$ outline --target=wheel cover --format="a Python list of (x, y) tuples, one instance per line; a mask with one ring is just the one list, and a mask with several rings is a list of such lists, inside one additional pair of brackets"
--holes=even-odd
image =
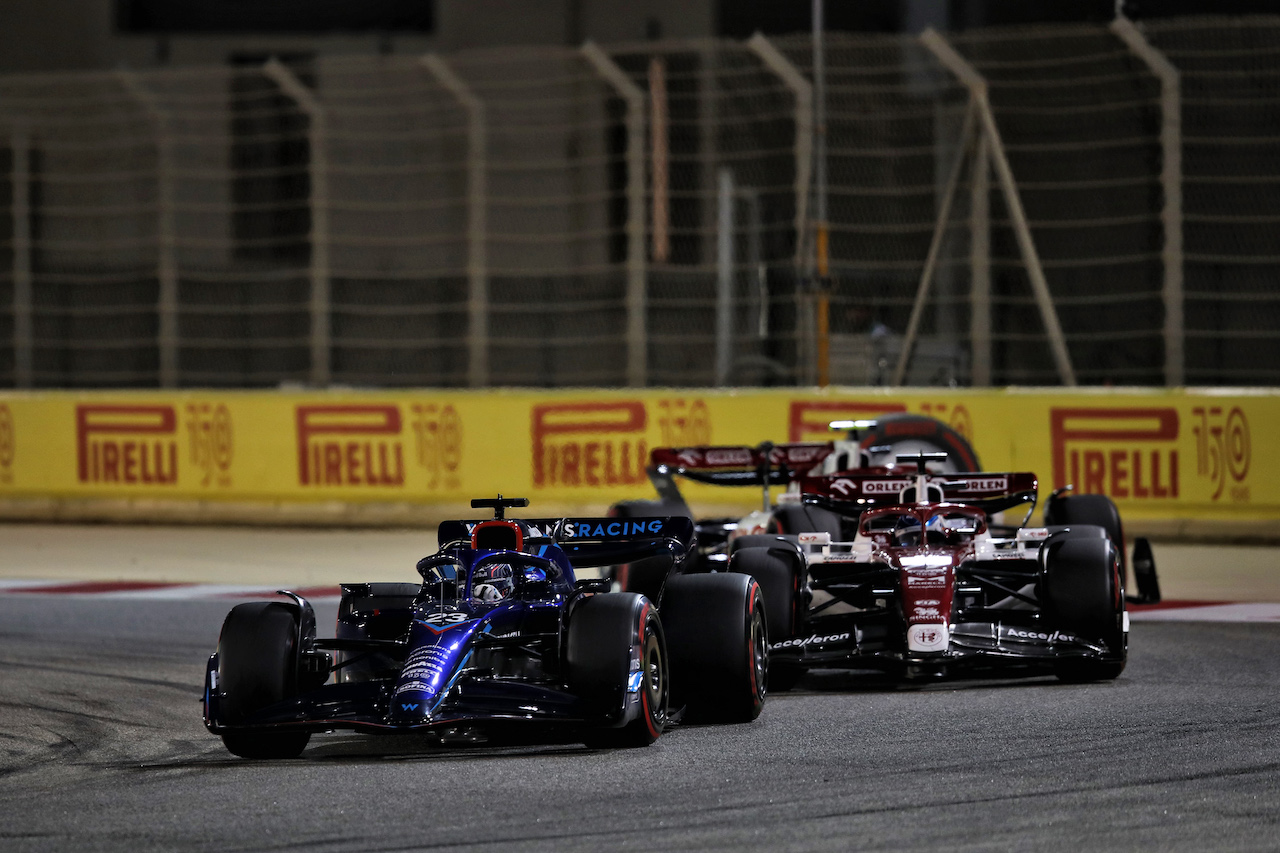
[(656, 731), (655, 735), (661, 732), (665, 724), (667, 715), (667, 681), (662, 651), (656, 636), (650, 633), (646, 640), (642, 664), (644, 675), (644, 688), (648, 717)]
[(767, 687), (767, 676), (768, 664), (767, 645), (763, 621), (760, 611), (757, 607), (752, 613), (750, 621), (750, 646), (752, 657), (752, 681), (757, 701), (765, 695)]

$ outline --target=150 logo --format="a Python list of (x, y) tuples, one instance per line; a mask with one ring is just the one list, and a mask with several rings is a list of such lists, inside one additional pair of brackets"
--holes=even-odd
[(427, 488), (431, 490), (443, 489), (454, 490), (461, 488), (458, 472), (461, 460), (463, 435), (461, 420), (453, 404), (415, 404), (410, 407), (416, 459), (418, 465), (425, 469), (428, 475)]
[(0, 404), (0, 483), (9, 484), (13, 483), (13, 466), (15, 451), (15, 432), (12, 414), (7, 404)]
[(200, 486), (207, 487), (214, 485), (224, 488), (231, 486), (230, 470), (233, 454), (233, 426), (230, 412), (226, 404), (188, 403), (185, 409), (189, 448), (188, 457), (194, 468), (201, 473)]
[(1249, 485), (1243, 482), (1248, 474), (1251, 462), (1251, 439), (1247, 417), (1239, 407), (1234, 407), (1224, 413), (1224, 409), (1218, 406), (1208, 407), (1199, 406), (1191, 410), (1195, 419), (1192, 429), (1196, 442), (1198, 475), (1209, 480), (1214, 486), (1212, 500), (1217, 501), (1223, 494), (1229, 478), (1232, 485), (1229, 493), (1232, 501), (1247, 502), (1250, 498)]

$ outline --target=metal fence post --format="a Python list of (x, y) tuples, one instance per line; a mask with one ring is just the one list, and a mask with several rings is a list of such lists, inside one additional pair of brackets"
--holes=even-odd
[(158, 287), (157, 313), (158, 321), (159, 385), (164, 388), (177, 387), (179, 375), (178, 346), (178, 268), (176, 256), (176, 235), (174, 217), (173, 164), (172, 141), (167, 117), (154, 94), (147, 89), (135, 73), (119, 69), (116, 74), (122, 85), (143, 108), (155, 128), (157, 165), (157, 265)]
[(1160, 81), (1162, 118), (1160, 138), (1162, 151), (1161, 182), (1164, 200), (1161, 218), (1165, 239), (1162, 256), (1164, 270), (1163, 297), (1165, 311), (1163, 332), (1165, 353), (1164, 370), (1166, 386), (1175, 387), (1185, 384), (1183, 234), (1180, 75), (1176, 67), (1150, 43), (1130, 20), (1121, 15), (1111, 21), (1110, 28)]
[(733, 324), (735, 188), (732, 169), (721, 167), (718, 172), (717, 209), (718, 213), (717, 254), (716, 337), (715, 384), (720, 387), (728, 385), (732, 373), (733, 353)]
[(989, 180), (990, 176), (989, 151), (985, 134), (978, 133), (972, 169), (970, 211), (971, 244), (970, 249), (971, 280), (970, 289), (971, 384), (978, 388), (992, 385), (992, 307), (991, 296)]
[(645, 167), (644, 130), (644, 93), (595, 42), (587, 41), (579, 50), (605, 82), (609, 84), (626, 103), (627, 156), (627, 187), (628, 209), (626, 230), (628, 235), (627, 334), (627, 380), (629, 386), (642, 387), (647, 384), (647, 285), (646, 280), (644, 171)]
[(747, 41), (747, 45), (793, 94), (795, 99), (795, 201), (796, 261), (797, 269), (802, 268), (805, 257), (806, 234), (808, 226), (808, 206), (813, 158), (813, 93), (811, 85), (800, 72), (766, 37), (757, 32)]
[(460, 104), (468, 115), (468, 351), (468, 384), (472, 387), (486, 387), (490, 382), (489, 359), (489, 303), (487, 261), (487, 165), (487, 131), (484, 105), (471, 89), (441, 57), (435, 54), (425, 54), (419, 61)]
[(968, 88), (976, 106), (990, 148), (991, 160), (1002, 188), (1020, 250), (1042, 318), (1060, 377), (1064, 385), (1073, 386), (1077, 384), (1065, 340), (1032, 237), (988, 97), (986, 81), (937, 31), (930, 27), (921, 34), (920, 41), (953, 74)]
[(311, 320), (311, 383), (318, 387), (328, 386), (331, 374), (331, 296), (330, 292), (328, 163), (326, 143), (326, 111), (312, 91), (300, 81), (293, 72), (273, 56), (263, 66), (263, 73), (277, 84), (308, 118), (308, 138), (310, 154), (311, 258), (310, 276), (311, 280), (310, 308)]
[(33, 384), (33, 287), (31, 262), (30, 203), (30, 133), (26, 123), (18, 122), (13, 125), (10, 136), (11, 158), (11, 195), (12, 243), (14, 380), (16, 388), (31, 388)]
[(973, 132), (975, 106), (971, 97), (967, 109), (956, 152), (938, 212), (934, 230), (909, 320), (891, 382), (895, 386), (901, 386), (905, 378), (907, 367), (917, 334), (924, 307), (935, 272), (938, 260), (948, 227), (952, 203), (958, 186), (965, 159), (969, 151)]

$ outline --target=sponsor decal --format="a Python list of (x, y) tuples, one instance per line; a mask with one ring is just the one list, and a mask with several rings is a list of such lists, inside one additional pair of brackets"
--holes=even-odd
[(15, 432), (12, 414), (7, 404), (0, 403), (0, 483), (9, 484), (13, 482), (13, 467), (15, 447)]
[(666, 398), (658, 401), (657, 406), (658, 411), (657, 420), (663, 446), (706, 445), (711, 443), (711, 426), (709, 410), (704, 400), (699, 398), (688, 401), (683, 398)]
[(1008, 479), (1005, 477), (980, 477), (978, 478), (969, 478), (965, 480), (966, 486), (964, 491), (975, 492), (1003, 492), (1007, 490), (1008, 486)]
[(919, 599), (915, 602), (918, 606), (935, 607), (940, 605), (942, 601), (935, 599)]
[(234, 431), (230, 412), (226, 404), (190, 403), (185, 405), (185, 422), (188, 438), (188, 458), (194, 469), (201, 473), (200, 485), (204, 487), (215, 486), (226, 488), (232, 485), (230, 473), (234, 447)]
[(426, 488), (431, 491), (442, 490), (457, 490), (461, 488), (459, 469), (462, 455), (463, 431), (461, 419), (453, 404), (415, 403), (410, 406), (410, 424), (414, 439), (415, 458), (418, 465), (426, 471), (427, 477)]
[(1222, 407), (1196, 407), (1192, 409), (1194, 420), (1192, 431), (1196, 441), (1197, 475), (1210, 481), (1214, 488), (1212, 500), (1219, 500), (1230, 482), (1230, 499), (1236, 502), (1248, 502), (1250, 498), (1250, 486), (1245, 482), (1251, 463), (1251, 437), (1247, 418), (1239, 407), (1234, 407), (1225, 413)]
[(921, 576), (913, 574), (908, 576), (906, 580), (908, 586), (919, 589), (930, 588), (946, 588), (946, 580), (945, 575), (931, 576)]
[(77, 472), (79, 482), (127, 485), (176, 485), (178, 476), (177, 415), (173, 405), (133, 405), (83, 404), (76, 406)]
[(470, 620), (470, 617), (466, 613), (458, 612), (437, 612), (429, 615), (422, 620), (426, 624), (430, 626), (439, 625), (456, 625)]
[(404, 452), (401, 440), (402, 422), (399, 406), (391, 404), (298, 405), (295, 412), (299, 484), (303, 486), (332, 486), (403, 487), (405, 480)]
[(1080, 642), (1078, 637), (1070, 633), (1058, 631), (1046, 632), (1013, 628), (1001, 628), (999, 634), (1001, 639), (1010, 639), (1028, 641), (1061, 642), (1075, 643)]
[(754, 464), (753, 455), (749, 449), (743, 448), (720, 448), (716, 449), (708, 449), (704, 455), (706, 466), (750, 466)]
[(1175, 499), (1179, 497), (1179, 459), (1176, 445), (1179, 435), (1179, 415), (1175, 408), (1054, 408), (1050, 410), (1054, 487), (1072, 484), (1079, 492), (1106, 494), (1114, 498), (1131, 498), (1148, 500)]
[(833, 552), (822, 556), (822, 561), (826, 563), (848, 563), (869, 561), (863, 555), (851, 552)]
[(867, 480), (862, 482), (862, 493), (870, 495), (897, 495), (904, 489), (911, 485), (911, 481), (906, 479), (894, 480)]
[(420, 703), (401, 703), (402, 710), (409, 712), (416, 711)]
[(593, 520), (566, 520), (561, 527), (561, 536), (567, 538), (585, 539), (590, 538), (595, 539), (631, 536), (654, 536), (662, 533), (664, 522), (660, 519), (631, 519), (609, 520), (591, 519)]
[(1049, 532), (1046, 528), (1022, 528), (1017, 531), (1016, 538), (1019, 541), (1036, 541), (1043, 540), (1048, 538)]
[(926, 624), (911, 625), (907, 631), (908, 647), (911, 651), (922, 652), (935, 652), (947, 650), (949, 642), (949, 632), (947, 626), (943, 624)]
[(770, 649), (799, 648), (805, 648), (811, 645), (823, 645), (850, 640), (849, 632), (826, 635), (816, 635), (803, 638), (794, 638), (772, 644)]
[(637, 485), (646, 482), (645, 467), (648, 455), (646, 432), (648, 420), (644, 402), (637, 399), (613, 402), (562, 403), (535, 405), (531, 413), (533, 484), (535, 489), (563, 486), (602, 486)]
[(919, 619), (929, 619), (927, 618), (937, 619), (943, 616), (937, 607), (927, 606), (918, 606), (913, 607), (912, 618)]
[(798, 534), (798, 544), (830, 544), (832, 535), (828, 532), (803, 532)]

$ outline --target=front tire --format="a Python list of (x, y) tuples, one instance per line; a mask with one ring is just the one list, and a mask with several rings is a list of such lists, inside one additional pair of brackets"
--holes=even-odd
[[(280, 602), (254, 602), (235, 606), (225, 619), (218, 643), (218, 681), (222, 721), (233, 726), (248, 722), (258, 712), (296, 694), (298, 683), (298, 621), (296, 609)], [(298, 757), (309, 741), (310, 732), (246, 728), (224, 731), (222, 736), (226, 749), (240, 757), (264, 759)]]
[(1086, 640), (1101, 643), (1109, 650), (1105, 657), (1069, 658), (1056, 662), (1055, 673), (1062, 681), (1075, 682), (1113, 680), (1121, 674), (1127, 661), (1127, 633), (1125, 629), (1125, 604), (1119, 577), (1119, 565), (1114, 544), (1108, 538), (1084, 534), (1051, 539), (1045, 543), (1044, 598), (1055, 625)]
[(767, 616), (760, 584), (750, 577), (725, 573), (676, 576), (669, 581), (662, 604), (662, 616), (671, 649), (674, 703), (684, 705), (690, 720), (717, 723), (739, 723), (752, 721), (761, 713), (767, 692), (768, 664), (768, 639)]
[[(590, 715), (603, 717), (612, 723), (633, 713), (634, 717), (618, 727), (604, 727), (584, 733), (583, 741), (590, 747), (638, 747), (650, 745), (661, 735), (668, 717), (670, 672), (663, 629), (656, 610), (648, 599), (639, 595), (623, 593), (605, 593), (588, 597), (573, 609), (568, 630), (566, 656), (571, 689), (583, 699)], [(626, 688), (634, 670), (639, 672), (640, 684), (634, 700)]]

